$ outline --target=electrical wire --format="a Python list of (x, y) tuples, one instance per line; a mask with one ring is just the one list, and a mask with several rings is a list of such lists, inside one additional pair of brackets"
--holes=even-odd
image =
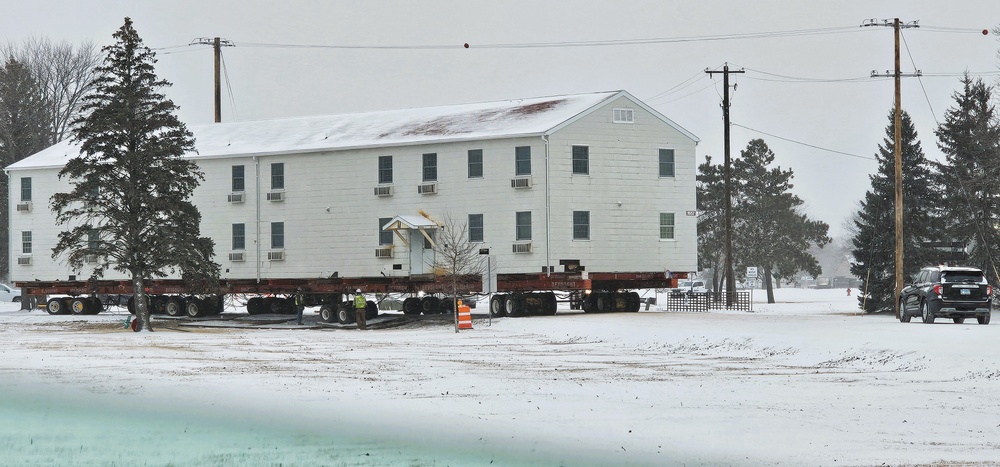
[(903, 44), (910, 59), (911, 64), (916, 72), (916, 76), (932, 116), (937, 126), (941, 126), (938, 120), (933, 108), (922, 79), (921, 74), (918, 70), (912, 55), (912, 53), (908, 46), (905, 36), (900, 29), (900, 36), (902, 39)]
[(820, 150), (842, 155), (852, 157), (869, 160), (876, 160), (876, 158), (868, 156), (863, 156), (826, 148), (779, 136), (742, 125), (736, 123), (730, 122), (730, 125), (742, 128), (771, 137), (797, 144)]
[(222, 70), (225, 78), (226, 86), (228, 94), (233, 115), (234, 121), (239, 121), (239, 119), (231, 84), (230, 79), (228, 75), (228, 69), (226, 65), (225, 58), (221, 48), (220, 48), (219, 52), (220, 56)]

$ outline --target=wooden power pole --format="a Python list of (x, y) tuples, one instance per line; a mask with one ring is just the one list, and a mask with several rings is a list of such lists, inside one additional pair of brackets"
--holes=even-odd
[(705, 69), (710, 76), (716, 73), (721, 73), (723, 77), (724, 90), (723, 97), (724, 141), (724, 167), (725, 215), (725, 257), (724, 261), (726, 290), (726, 300), (727, 308), (732, 306), (736, 294), (735, 279), (732, 256), (732, 209), (730, 135), (730, 124), (729, 77), (730, 73), (744, 73), (744, 70), (730, 70), (727, 62), (721, 71)]
[[(894, 52), (894, 70), (891, 74), (894, 80), (894, 147), (895, 169), (894, 181), (895, 187), (895, 200), (894, 204), (895, 218), (895, 292), (894, 297), (896, 319), (900, 317), (899, 303), (895, 298), (899, 296), (904, 284), (903, 271), (903, 199), (902, 176), (901, 135), (901, 98), (900, 29), (906, 27), (920, 27), (916, 21), (909, 23), (903, 24), (896, 17), (891, 23), (885, 19), (880, 25), (893, 27), (895, 43)], [(874, 26), (879, 25), (875, 20), (870, 20), (861, 26)], [(872, 71), (872, 77), (880, 77), (879, 73)], [(920, 71), (908, 76), (920, 76)], [(887, 70), (886, 77), (890, 74)]]
[(214, 53), (214, 121), (217, 123), (221, 122), (221, 46), (234, 46), (233, 42), (217, 37), (211, 39), (207, 38), (199, 38), (194, 40), (191, 44), (197, 44), (212, 45)]

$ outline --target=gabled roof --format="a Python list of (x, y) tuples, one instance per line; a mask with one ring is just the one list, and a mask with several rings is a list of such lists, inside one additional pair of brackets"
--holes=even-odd
[[(543, 135), (551, 133), (595, 110), (608, 101), (624, 96), (696, 142), (696, 137), (624, 91), (591, 93), (542, 97), (503, 101), (337, 115), (289, 118), (272, 120), (194, 125), (188, 126), (196, 140), (197, 154), (190, 154), (190, 158), (212, 158), (217, 157), (290, 154), (443, 142)], [(79, 154), (78, 145), (67, 141), (61, 142), (12, 165), (8, 169), (62, 167), (71, 158)]]

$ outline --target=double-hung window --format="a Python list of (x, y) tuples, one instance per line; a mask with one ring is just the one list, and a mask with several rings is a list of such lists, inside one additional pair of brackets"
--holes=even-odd
[(282, 249), (285, 247), (284, 222), (271, 222), (271, 249)]
[(580, 175), (589, 175), (589, 146), (572, 146), (572, 173)]
[(389, 184), (393, 183), (393, 160), (391, 155), (378, 157), (378, 184)]
[(532, 238), (531, 215), (531, 211), (525, 211), (523, 212), (516, 212), (515, 227), (515, 241), (530, 241)]
[(271, 190), (282, 190), (285, 188), (284, 179), (284, 163), (271, 163)]
[(430, 182), (437, 181), (437, 153), (428, 153), (423, 155), (422, 166), (423, 182)]
[(383, 230), (383, 226), (384, 226), (392, 220), (392, 218), (379, 218), (378, 221), (377, 231), (378, 233), (378, 243), (380, 246), (393, 245), (393, 231), (389, 230)]
[(473, 149), (468, 151), (468, 178), (483, 178), (483, 149)]
[(479, 243), (484, 241), (484, 221), (483, 214), (468, 214), (468, 226), (469, 242), (474, 243)]
[(675, 177), (675, 164), (674, 149), (659, 149), (659, 177)]
[(21, 194), (20, 192), (22, 202), (27, 202), (32, 200), (32, 181), (31, 177), (22, 177), (21, 180)]
[(573, 240), (590, 240), (590, 211), (573, 211)]
[(32, 231), (22, 231), (22, 254), (32, 254)]
[(531, 175), (531, 146), (520, 146), (515, 148), (515, 176), (524, 176)]
[(675, 240), (675, 215), (671, 212), (667, 213), (660, 213), (660, 220), (659, 224), (660, 228), (660, 240)]
[(245, 237), (246, 239), (245, 224), (243, 223), (233, 223), (232, 226), (232, 250), (245, 250)]
[(231, 178), (232, 192), (241, 192), (245, 191), (245, 165), (233, 165), (232, 168)]

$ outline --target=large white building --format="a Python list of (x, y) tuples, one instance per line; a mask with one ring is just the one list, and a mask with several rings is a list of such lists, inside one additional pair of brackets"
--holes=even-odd
[[(468, 225), (469, 240), (490, 249), (500, 274), (558, 271), (575, 264), (594, 272), (634, 272), (695, 271), (697, 262), (696, 219), (696, 137), (624, 91), (617, 91), (391, 111), (190, 126), (198, 153), (189, 154), (206, 176), (192, 199), (203, 215), (201, 232), (216, 242), (216, 258), (226, 279), (262, 279), (338, 277), (427, 274), (431, 252), (420, 231), (424, 213), (438, 222), (448, 218)], [(6, 168), (10, 181), (11, 277), (13, 281), (86, 279), (90, 271), (73, 271), (50, 255), (60, 229), (48, 207), (51, 195), (69, 190), (68, 182), (56, 176), (66, 162), (79, 154), (77, 146), (64, 141)], [(402, 227), (397, 236), (385, 226)]]

